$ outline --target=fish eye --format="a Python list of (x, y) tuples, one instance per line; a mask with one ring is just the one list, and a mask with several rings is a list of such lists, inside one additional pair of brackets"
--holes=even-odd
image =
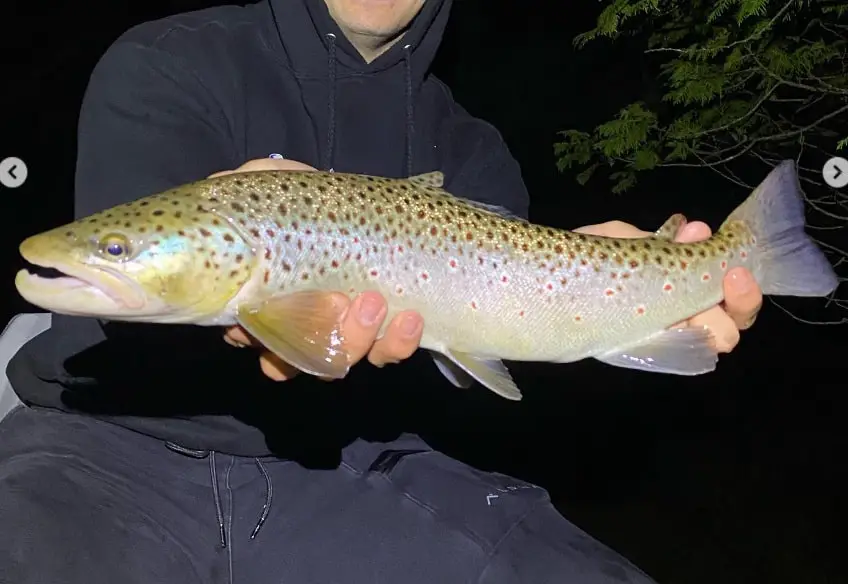
[(111, 259), (124, 259), (130, 254), (130, 246), (127, 238), (119, 234), (109, 234), (100, 240), (100, 252)]

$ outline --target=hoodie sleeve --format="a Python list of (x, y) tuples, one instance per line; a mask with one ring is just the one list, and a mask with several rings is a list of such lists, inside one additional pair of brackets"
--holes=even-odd
[(553, 584), (576, 582), (583, 584), (655, 584), (651, 579), (623, 557), (597, 541), (562, 517), (549, 501), (539, 503), (519, 522), (515, 524), (495, 549), (477, 584), (512, 584), (516, 583)]
[(441, 152), (442, 166), (446, 179), (446, 189), (457, 196), (505, 208), (514, 214), (527, 219), (529, 210), (529, 196), (521, 174), (520, 168), (497, 129), (489, 123), (473, 117), (454, 101), (446, 87), (443, 88), (454, 112), (443, 126), (440, 138), (437, 143)]
[(162, 50), (127, 40), (118, 40), (104, 55), (94, 69), (82, 104), (78, 130), (78, 153), (75, 184), (75, 216), (80, 217), (184, 183), (203, 178), (214, 172), (236, 166), (223, 111), (194, 71), (183, 65), (179, 58)]

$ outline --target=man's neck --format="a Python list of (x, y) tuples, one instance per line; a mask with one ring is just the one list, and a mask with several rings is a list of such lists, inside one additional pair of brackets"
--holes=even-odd
[(371, 35), (359, 34), (346, 30), (342, 27), (342, 31), (350, 42), (362, 56), (367, 63), (370, 63), (387, 51), (399, 41), (405, 35), (402, 33), (389, 39)]

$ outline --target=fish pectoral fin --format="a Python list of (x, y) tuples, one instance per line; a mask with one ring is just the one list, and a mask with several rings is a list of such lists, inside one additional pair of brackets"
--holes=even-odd
[(707, 373), (715, 370), (718, 356), (711, 339), (711, 334), (707, 328), (672, 328), (661, 332), (634, 346), (620, 349), (595, 357), (599, 361), (614, 366), (645, 371), (691, 376)]
[(409, 181), (419, 186), (427, 187), (442, 188), (444, 184), (444, 174), (440, 171), (435, 171), (412, 176), (408, 178)]
[(342, 349), (341, 321), (344, 309), (331, 292), (308, 291), (275, 296), (265, 300), (239, 306), (237, 312), (237, 322), (269, 350), (288, 363), (307, 374), (338, 379), (343, 378), (349, 370), (348, 353)]
[(448, 350), (442, 354), (465, 374), (465, 378), (461, 374), (457, 376), (454, 368), (445, 367), (436, 360), (437, 365), (442, 373), (457, 386), (462, 387), (459, 383), (467, 382), (468, 378), (475, 380), (492, 391), (509, 400), (517, 401), (522, 399), (521, 392), (515, 383), (509, 371), (502, 361), (484, 359), (471, 354)]
[(431, 355), (439, 371), (455, 386), (462, 389), (467, 389), (473, 384), (474, 379), (447, 356), (436, 351), (431, 351)]
[(663, 224), (655, 233), (655, 237), (673, 241), (675, 238), (680, 228), (685, 223), (685, 216), (682, 214), (674, 214), (666, 220)]

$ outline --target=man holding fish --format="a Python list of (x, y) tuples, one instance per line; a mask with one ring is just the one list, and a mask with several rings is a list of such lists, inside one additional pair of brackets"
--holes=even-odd
[[(712, 369), (715, 354), (732, 350), (757, 313), (763, 296), (738, 251), (756, 248), (760, 209), (755, 196), (706, 247), (674, 247), (711, 238), (709, 227), (674, 216), (656, 236), (618, 221), (548, 234), (514, 216), (526, 216), (528, 200), (518, 167), (494, 128), (466, 114), (428, 70), (448, 18), (451, 0), (266, 0), (246, 7), (225, 6), (141, 25), (127, 32), (103, 56), (92, 76), (80, 117), (75, 224), (22, 243), (24, 258), (54, 275), (19, 274), (18, 289), (32, 302), (55, 312), (53, 329), (30, 342), (10, 364), (8, 376), (25, 404), (0, 424), (0, 580), (10, 582), (173, 583), (567, 583), (651, 582), (641, 571), (558, 515), (543, 489), (500, 475), (482, 473), (441, 455), (415, 436), (405, 435), (390, 443), (348, 440), (337, 463), (318, 469), (294, 462), (295, 440), (269, 444), (288, 413), (290, 426), (313, 424), (306, 414), (280, 405), (287, 398), (279, 385), (271, 392), (236, 355), (187, 345), (168, 326), (119, 325), (115, 320), (223, 326), (229, 344), (258, 348), (261, 370), (269, 379), (341, 378), (362, 358), (378, 366), (405, 361), (421, 346), (432, 351), (440, 370), (458, 386), (478, 382), (506, 397), (521, 398), (499, 358), (533, 358), (538, 349), (491, 346), (487, 361), (438, 335), (444, 316), (409, 309), (412, 292), (449, 277), (472, 278), (480, 256), (459, 256), (463, 239), (479, 241), (481, 265), (496, 257), (522, 265), (537, 254), (574, 252), (572, 264), (552, 267), (563, 290), (583, 268), (586, 279), (632, 272), (634, 281), (666, 276), (682, 289), (717, 275), (700, 296), (699, 315), (669, 308), (666, 325), (698, 351), (684, 354), (653, 338), (651, 351), (611, 351), (591, 355), (618, 366), (658, 356), (662, 371), (692, 374)], [(475, 297), (443, 303), (460, 318), (492, 326)], [(611, 238), (642, 238), (652, 253), (615, 251)], [(687, 280), (679, 257), (703, 253), (696, 280)], [(387, 282), (379, 271), (395, 263), (412, 271)], [(776, 292), (787, 270), (762, 270)], [(491, 284), (506, 285), (514, 272), (499, 266)], [(541, 319), (509, 300), (513, 318)], [(830, 282), (813, 278), (818, 287), (786, 292), (819, 295)], [(423, 251), (428, 236), (434, 254), (412, 256), (407, 241)], [(591, 316), (568, 312), (572, 328)], [(625, 292), (614, 284), (603, 284), (598, 293)], [(786, 171), (759, 192), (783, 185)], [(736, 255), (725, 260), (720, 248), (727, 242)], [(289, 287), (290, 295), (257, 294)], [(212, 174), (207, 182), (177, 188)], [(621, 260), (621, 270), (600, 262)], [(548, 279), (537, 281), (544, 296)], [(340, 284), (328, 291), (319, 282)]]

